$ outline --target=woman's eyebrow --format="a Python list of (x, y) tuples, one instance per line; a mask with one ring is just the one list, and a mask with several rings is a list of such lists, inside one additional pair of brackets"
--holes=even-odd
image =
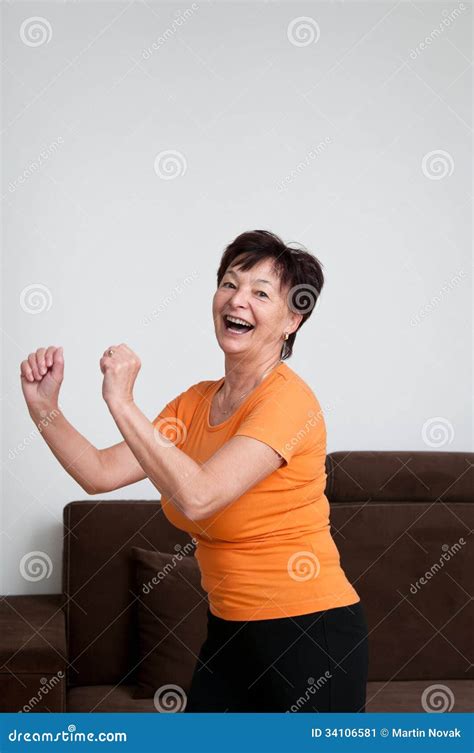
[[(258, 279), (254, 281), (268, 284), (273, 287), (272, 283), (270, 281), (263, 279)], [(237, 277), (236, 273), (231, 270), (230, 270), (225, 273)]]

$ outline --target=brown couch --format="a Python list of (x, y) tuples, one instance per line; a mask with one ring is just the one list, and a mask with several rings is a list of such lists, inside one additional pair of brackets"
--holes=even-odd
[[(332, 530), (345, 572), (360, 594), (369, 624), (370, 658), (367, 712), (424, 711), (430, 702), (436, 710), (436, 685), (445, 685), (450, 711), (473, 711), (472, 610), (470, 575), (474, 572), (470, 531), (473, 527), (474, 497), (473, 452), (373, 452), (335, 452), (327, 456), (327, 495), (331, 503)], [(132, 699), (137, 661), (137, 637), (130, 554), (131, 546), (170, 552), (189, 541), (188, 535), (170, 526), (163, 514), (158, 500), (103, 500), (72, 501), (64, 507), (63, 594), (10, 595), (0, 598), (1, 643), (0, 711), (111, 712), (156, 712), (152, 698)]]

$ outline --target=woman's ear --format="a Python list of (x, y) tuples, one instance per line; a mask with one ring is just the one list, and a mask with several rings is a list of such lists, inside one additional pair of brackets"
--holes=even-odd
[(293, 313), (291, 319), (291, 324), (287, 331), (291, 330), (290, 334), (296, 332), (303, 318), (303, 314), (299, 314)]

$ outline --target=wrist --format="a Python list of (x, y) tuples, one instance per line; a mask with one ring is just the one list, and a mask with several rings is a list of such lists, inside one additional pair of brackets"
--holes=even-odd
[(50, 404), (52, 403), (36, 403), (35, 405), (29, 406), (29, 412), (30, 416), (35, 423), (46, 422), (50, 423), (61, 413), (58, 403)]
[(133, 397), (125, 399), (123, 398), (116, 399), (112, 398), (105, 401), (108, 407), (110, 412), (114, 417), (120, 414), (120, 413), (124, 413), (135, 407)]

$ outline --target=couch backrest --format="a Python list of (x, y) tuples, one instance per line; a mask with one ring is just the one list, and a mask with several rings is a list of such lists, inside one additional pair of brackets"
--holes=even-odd
[[(356, 452), (335, 452), (327, 456), (327, 495), (331, 503), (331, 530), (341, 555), (341, 565), (361, 597), (370, 629), (370, 679), (448, 679), (473, 677), (469, 664), (472, 606), (469, 602), (469, 575), (474, 569), (469, 533), (473, 523), (474, 453), (426, 452)], [(63, 586), (70, 667), (68, 673), (68, 685), (132, 683), (137, 659), (135, 605), (131, 594), (132, 580), (131, 546), (136, 546), (173, 553), (190, 540), (187, 534), (171, 526), (161, 511), (159, 500), (90, 500), (70, 502), (64, 509)]]
[(331, 502), (332, 533), (341, 555), (341, 563), (363, 602), (369, 626), (370, 655), (369, 678), (373, 680), (406, 679), (465, 679), (474, 677), (472, 662), (472, 623), (473, 605), (468, 594), (472, 591), (473, 547), (470, 537), (474, 516), (474, 453), (446, 452), (348, 452), (334, 452), (327, 457), (328, 475), (326, 493)]

